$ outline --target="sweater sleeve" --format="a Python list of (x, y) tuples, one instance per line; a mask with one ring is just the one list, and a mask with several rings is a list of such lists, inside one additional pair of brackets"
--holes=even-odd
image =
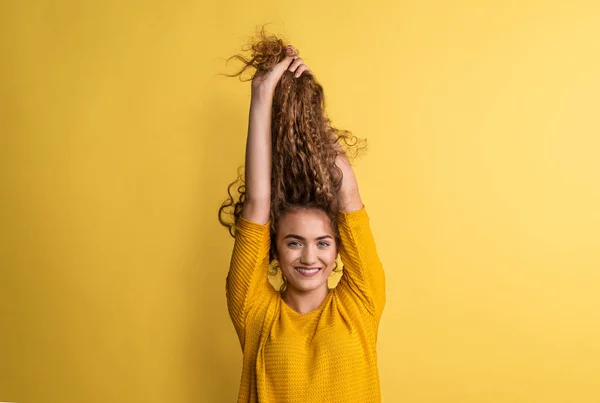
[(249, 312), (254, 305), (267, 298), (271, 287), (268, 280), (268, 273), (270, 238), (270, 223), (262, 225), (240, 217), (236, 225), (235, 239), (229, 271), (226, 280), (226, 296), (229, 314), (243, 348), (244, 344), (246, 321)]
[(338, 218), (340, 236), (341, 240), (340, 253), (343, 266), (343, 273), (339, 285), (350, 292), (372, 314), (379, 320), (382, 313), (386, 300), (384, 271), (376, 249), (374, 238), (370, 226), (370, 221), (364, 205), (360, 210), (352, 212), (340, 212)]

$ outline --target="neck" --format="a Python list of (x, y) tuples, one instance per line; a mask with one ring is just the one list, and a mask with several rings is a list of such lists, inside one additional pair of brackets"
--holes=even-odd
[(282, 293), (282, 298), (288, 306), (298, 313), (303, 314), (311, 312), (319, 308), (322, 303), (328, 295), (329, 291), (327, 284), (323, 284), (325, 285), (315, 290), (307, 291), (301, 291), (288, 286), (288, 288)]

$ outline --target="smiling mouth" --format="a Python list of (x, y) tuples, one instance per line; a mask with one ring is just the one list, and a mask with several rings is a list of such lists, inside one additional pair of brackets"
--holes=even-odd
[(309, 268), (295, 267), (295, 270), (305, 277), (310, 277), (315, 275), (322, 269), (320, 268)]

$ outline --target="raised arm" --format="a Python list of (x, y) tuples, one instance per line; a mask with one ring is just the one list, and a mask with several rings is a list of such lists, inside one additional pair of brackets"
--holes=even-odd
[(250, 221), (260, 224), (265, 224), (269, 221), (270, 215), (271, 173), (271, 123), (272, 97), (265, 93), (252, 90), (249, 118), (248, 136), (246, 141), (245, 172), (246, 199), (242, 211), (242, 217)]
[(337, 167), (341, 169), (343, 176), (342, 185), (338, 194), (339, 198), (340, 208), (341, 212), (353, 212), (359, 210), (363, 207), (362, 201), (359, 193), (357, 180), (354, 171), (345, 155), (340, 153), (336, 160)]
[(304, 69), (300, 59), (296, 61), (296, 51), (291, 47), (286, 47), (287, 56), (268, 73), (254, 78), (252, 82), (252, 86), (248, 136), (246, 145), (245, 168), (246, 199), (241, 216), (250, 221), (260, 224), (265, 224), (269, 221), (270, 215), (271, 180), (272, 153), (271, 146), (272, 142), (271, 137), (272, 105), (275, 88), (284, 72), (288, 69), (295, 71), (296, 75), (301, 74)]
[(340, 253), (343, 265), (343, 274), (340, 280), (341, 292), (349, 295), (352, 300), (356, 301), (378, 320), (382, 313), (386, 301), (385, 288), (385, 278), (382, 264), (378, 255), (373, 235), (371, 231), (369, 218), (363, 205), (358, 189), (358, 185), (353, 169), (345, 156), (339, 156), (335, 164), (342, 170), (343, 176), (342, 184), (339, 194), (340, 207), (339, 226), (341, 241)]

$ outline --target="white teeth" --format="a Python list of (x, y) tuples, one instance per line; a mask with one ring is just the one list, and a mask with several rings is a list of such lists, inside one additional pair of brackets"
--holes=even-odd
[(301, 271), (299, 272), (310, 274), (315, 273), (320, 270), (318, 269), (308, 269), (296, 268), (296, 270)]

